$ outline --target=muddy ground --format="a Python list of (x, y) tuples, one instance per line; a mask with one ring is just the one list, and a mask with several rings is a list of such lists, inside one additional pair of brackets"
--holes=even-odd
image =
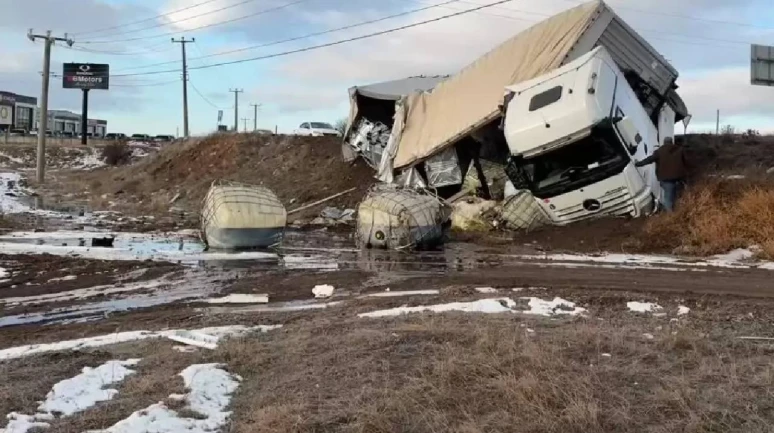
[[(454, 234), (444, 249), (416, 254), (356, 249), (350, 226), (291, 230), (281, 251), (215, 255), (205, 251), (194, 235), (177, 230), (196, 226), (198, 202), (214, 177), (268, 184), (290, 208), (355, 186), (357, 191), (331, 204), (353, 208), (372, 181), (370, 168), (340, 162), (338, 143), (323, 140), (245, 137), (171, 147), (128, 167), (53, 170), (40, 198), (63, 209), (77, 202), (70, 214), (29, 213), (2, 216), (6, 231), (35, 227), (45, 233), (0, 234), (0, 296), (0, 353), (11, 348), (134, 331), (154, 331), (238, 325), (282, 325), (281, 329), (219, 341), (215, 350), (192, 346), (182, 353), (179, 342), (158, 339), (47, 353), (0, 361), (0, 427), (9, 412), (33, 413), (54, 384), (110, 360), (140, 358), (136, 375), (116, 386), (115, 397), (53, 421), (48, 432), (80, 432), (106, 428), (161, 400), (191, 419), (201, 418), (168, 398), (187, 391), (178, 373), (192, 364), (219, 363), (243, 379), (229, 403), (230, 418), (215, 431), (252, 432), (637, 432), (772, 431), (774, 412), (767, 392), (774, 383), (771, 367), (774, 309), (774, 264), (749, 257), (673, 257), (632, 254), (646, 252), (671, 253), (673, 247), (643, 244), (647, 220), (597, 221), (524, 233)], [(768, 138), (722, 139), (689, 137), (695, 159), (713, 175), (752, 173), (764, 175), (772, 153)], [(503, 312), (417, 312), (395, 317), (361, 318), (359, 314), (394, 308), (442, 305), (458, 308), (474, 301), (508, 308)], [(48, 237), (45, 232), (65, 228), (74, 232), (104, 230), (118, 234), (114, 248), (90, 247), (72, 234)], [(227, 295), (268, 295), (269, 302), (221, 303)], [(544, 315), (528, 311), (536, 301), (562, 304)], [(659, 304), (652, 312), (630, 312), (631, 301)], [(316, 299), (312, 289), (323, 284), (335, 287), (330, 297)], [(566, 316), (573, 308), (584, 308), (582, 315)], [(301, 217), (316, 217), (319, 207)], [(131, 232), (158, 232), (153, 237)]]

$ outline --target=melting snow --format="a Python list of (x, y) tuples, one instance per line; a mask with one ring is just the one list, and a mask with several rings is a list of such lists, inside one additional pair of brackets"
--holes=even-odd
[(316, 299), (317, 298), (326, 298), (331, 297), (334, 291), (334, 287), (330, 285), (318, 285), (313, 288), (312, 291)]
[(642, 313), (657, 312), (663, 309), (662, 307), (657, 304), (653, 303), (641, 302), (631, 301), (633, 302), (627, 302), (627, 308), (632, 312)]
[(439, 295), (441, 291), (434, 289), (430, 289), (426, 290), (402, 291), (388, 291), (368, 294), (364, 297), (375, 298), (386, 298), (399, 297), (410, 296), (433, 295)]
[(511, 312), (549, 317), (559, 315), (578, 315), (587, 311), (583, 308), (577, 307), (575, 303), (559, 298), (548, 301), (539, 298), (528, 297), (519, 299), (528, 301), (529, 309), (524, 311), (516, 309), (517, 303), (509, 298), (486, 299), (469, 302), (459, 302), (427, 306), (403, 307), (358, 314), (358, 317), (367, 318), (390, 317), (413, 313), (430, 312), (438, 313), (455, 311), (473, 313), (485, 313), (490, 314)]
[(55, 416), (69, 416), (90, 408), (99, 402), (111, 400), (119, 391), (107, 387), (121, 382), (136, 371), (126, 368), (140, 363), (138, 358), (124, 361), (109, 361), (95, 368), (85, 367), (80, 375), (61, 381), (54, 385), (47, 395), (45, 401), (41, 402), (35, 415), (28, 415), (12, 413), (7, 416), (9, 422), (5, 429), (0, 429), (0, 432), (15, 433), (25, 433), (34, 428), (46, 428), (50, 427), (49, 421), (54, 420)]
[(677, 315), (679, 316), (683, 316), (689, 314), (690, 310), (690, 308), (686, 306), (682, 306), (682, 305), (678, 307), (678, 310)]
[(520, 298), (523, 299), (528, 299), (530, 310), (522, 311), (523, 314), (538, 315), (549, 317), (555, 315), (568, 315), (572, 316), (584, 313), (586, 310), (580, 307), (576, 307), (575, 303), (557, 297), (550, 301), (546, 301), (539, 298), (531, 297), (529, 298)]
[(600, 265), (610, 264), (615, 268), (642, 268), (656, 270), (683, 271), (709, 267), (734, 268), (744, 269), (755, 268), (774, 270), (774, 262), (740, 263), (740, 259), (750, 259), (755, 254), (749, 250), (736, 250), (728, 254), (712, 257), (706, 260), (680, 258), (682, 257), (651, 255), (605, 254), (598, 255), (568, 254), (518, 255), (513, 257), (526, 260), (547, 260), (559, 266), (570, 267), (584, 267), (584, 262)]
[[(20, 358), (43, 353), (91, 348), (154, 338), (167, 338), (186, 330), (154, 331), (131, 331), (78, 339), (45, 344), (36, 344), (21, 346), (0, 350), (0, 361)], [(235, 325), (212, 328), (204, 328), (192, 331), (210, 335), (219, 339), (223, 337), (240, 335), (255, 331), (266, 332), (279, 328), (283, 325), (261, 325), (253, 327)]]
[(163, 433), (175, 433), (179, 432), (198, 433), (208, 433), (220, 430), (227, 422), (231, 412), (225, 410), (230, 403), (231, 397), (239, 385), (240, 377), (228, 373), (217, 364), (200, 364), (190, 366), (181, 372), (186, 388), (191, 391), (183, 396), (171, 395), (170, 399), (187, 401), (186, 408), (201, 415), (204, 419), (183, 418), (175, 411), (169, 408), (163, 403), (154, 404), (142, 410), (135, 412), (127, 418), (104, 430), (93, 431), (92, 433), (144, 433), (148, 432)]
[(429, 306), (407, 307), (402, 307), (359, 314), (358, 317), (365, 318), (372, 318), (398, 316), (405, 314), (425, 312), (433, 312), (438, 313), (455, 311), (473, 313), (485, 313), (490, 314), (497, 313), (512, 312), (517, 303), (508, 298), (501, 298), (499, 299), (487, 299), (470, 302), (459, 302)]
[(498, 291), (496, 288), (488, 287), (482, 287), (480, 288), (475, 288), (475, 291), (479, 292), (477, 293), (487, 294), (491, 294), (498, 293)]
[(74, 275), (68, 275), (68, 276), (57, 278), (55, 278), (48, 280), (49, 283), (54, 282), (62, 282), (76, 280), (78, 277)]
[(9, 275), (8, 271), (5, 269), (1, 267), (0, 268), (0, 280), (7, 278)]
[(48, 394), (45, 401), (38, 407), (38, 411), (46, 413), (54, 413), (68, 416), (86, 409), (101, 401), (111, 400), (119, 391), (104, 387), (121, 382), (128, 376), (136, 372), (126, 367), (137, 365), (140, 359), (132, 359), (124, 361), (109, 361), (95, 368), (85, 367), (82, 373), (72, 378), (64, 380), (54, 385), (52, 389)]
[(264, 304), (269, 302), (269, 296), (266, 294), (262, 294), (258, 295), (254, 294), (232, 294), (224, 297), (211, 299), (206, 300), (207, 303), (214, 304), (245, 304), (262, 303)]

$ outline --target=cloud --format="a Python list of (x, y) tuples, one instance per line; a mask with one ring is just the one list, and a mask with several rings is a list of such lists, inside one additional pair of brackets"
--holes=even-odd
[(285, 115), (313, 111), (335, 109), (347, 100), (346, 95), (346, 89), (342, 90), (334, 87), (313, 87), (286, 85), (281, 85), (254, 89), (248, 92), (248, 99), (260, 101), (273, 110)]
[(714, 123), (716, 115), (716, 110), (720, 109), (723, 117), (737, 117), (752, 116), (760, 118), (768, 118), (770, 123), (774, 123), (774, 106), (771, 102), (774, 98), (774, 87), (770, 88), (751, 85), (749, 67), (734, 67), (707, 71), (688, 77), (683, 78), (679, 91), (694, 116), (694, 121), (702, 123)]

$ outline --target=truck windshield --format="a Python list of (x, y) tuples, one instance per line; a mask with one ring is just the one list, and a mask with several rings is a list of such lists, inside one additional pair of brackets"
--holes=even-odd
[(520, 166), (518, 170), (535, 196), (539, 198), (551, 198), (594, 183), (621, 172), (630, 161), (629, 157), (611, 126), (599, 126), (594, 128), (589, 136), (553, 151), (531, 158), (510, 162)]

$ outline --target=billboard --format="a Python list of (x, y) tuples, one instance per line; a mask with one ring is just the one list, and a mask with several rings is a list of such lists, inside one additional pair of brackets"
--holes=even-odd
[(109, 89), (109, 64), (75, 63), (65, 63), (63, 66), (63, 87), (67, 89), (101, 89), (105, 90)]
[(752, 45), (751, 66), (751, 82), (753, 85), (774, 86), (774, 47), (770, 46)]
[(13, 106), (9, 105), (4, 105), (0, 104), (0, 125), (11, 125), (13, 118), (12, 114), (13, 112)]

